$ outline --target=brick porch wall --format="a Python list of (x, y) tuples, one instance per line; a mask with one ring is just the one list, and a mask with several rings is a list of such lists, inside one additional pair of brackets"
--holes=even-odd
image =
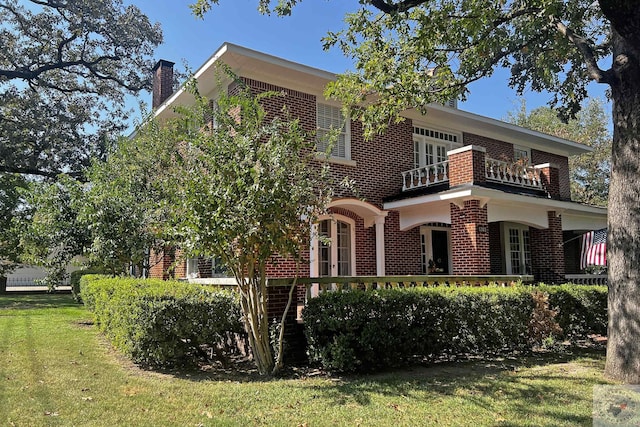
[(453, 262), (453, 275), (479, 275), (490, 274), (491, 268), (489, 237), (489, 232), (487, 220), (487, 206), (481, 207), (479, 200), (466, 200), (462, 209), (452, 203), (450, 204), (452, 225), (451, 230), (451, 243)]
[(535, 279), (547, 283), (558, 283), (564, 280), (565, 271), (563, 239), (562, 224), (562, 217), (557, 215), (555, 211), (547, 212), (549, 228), (541, 229), (530, 228), (531, 238), (532, 266)]
[(502, 243), (500, 228), (501, 224), (500, 222), (493, 222), (488, 224), (489, 230), (490, 261), (490, 274), (504, 274), (503, 262), (504, 256), (504, 249)]
[(559, 195), (560, 199), (567, 200), (571, 200), (570, 177), (568, 158), (558, 155), (547, 153), (532, 149), (531, 152), (532, 159), (531, 160), (533, 165), (549, 163), (556, 165), (558, 168), (559, 190)]

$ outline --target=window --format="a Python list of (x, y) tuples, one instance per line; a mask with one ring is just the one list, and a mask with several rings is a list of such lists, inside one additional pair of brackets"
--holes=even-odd
[[(326, 153), (331, 143), (331, 149), (330, 156), (350, 160), (350, 122), (344, 118), (340, 107), (338, 107), (326, 104), (318, 103), (316, 116), (317, 122), (317, 148), (319, 152)], [(335, 137), (337, 131), (337, 137), (334, 141), (329, 137)]]
[(517, 162), (521, 161), (524, 165), (529, 165), (531, 161), (531, 155), (530, 148), (514, 145), (514, 161)]
[(521, 224), (508, 224), (507, 222), (504, 226), (505, 244), (505, 254), (507, 274), (531, 274), (532, 269), (531, 264), (530, 236), (529, 227)]
[(196, 278), (225, 277), (229, 277), (229, 273), (226, 267), (220, 258), (214, 257), (197, 257), (193, 258), (188, 258), (186, 262), (186, 277), (191, 279)]
[(454, 133), (436, 130), (428, 128), (418, 127), (414, 127), (413, 135), (414, 147), (414, 167), (417, 168), (442, 162), (447, 160), (447, 152), (462, 145), (460, 136)]
[(318, 234), (323, 238), (318, 240), (318, 274), (320, 277), (329, 276), (350, 276), (355, 274), (354, 251), (354, 225), (350, 222), (334, 219), (327, 219), (318, 222)]

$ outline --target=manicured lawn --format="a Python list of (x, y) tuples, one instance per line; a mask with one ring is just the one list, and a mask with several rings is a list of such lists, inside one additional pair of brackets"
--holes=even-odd
[(143, 371), (131, 366), (114, 352), (90, 323), (90, 314), (66, 295), (13, 296), (0, 296), (0, 426), (300, 426), (414, 426), (421, 425), (490, 426), (560, 426), (591, 425), (592, 386), (607, 382), (603, 379), (604, 353), (592, 351), (569, 355), (440, 364), (368, 376), (339, 378), (324, 376), (271, 380), (262, 380), (250, 374), (200, 373), (163, 374)]

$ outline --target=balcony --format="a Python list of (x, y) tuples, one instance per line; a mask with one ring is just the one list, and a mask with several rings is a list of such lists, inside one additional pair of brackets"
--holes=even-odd
[(486, 158), (485, 163), (485, 177), (487, 181), (498, 182), (504, 184), (527, 188), (542, 189), (542, 185), (539, 168), (525, 165), (519, 162), (507, 162), (495, 159)]
[(445, 183), (455, 186), (465, 183), (492, 182), (521, 188), (546, 191), (555, 197), (555, 190), (549, 184), (553, 181), (557, 181), (557, 177), (553, 178), (549, 168), (555, 169), (557, 174), (557, 167), (549, 164), (530, 166), (518, 161), (514, 162), (509, 162), (486, 157), (484, 147), (466, 146), (459, 149), (453, 150), (448, 153), (450, 159), (402, 172), (402, 191), (409, 191)]
[(431, 186), (449, 181), (448, 173), (449, 167), (448, 161), (444, 161), (433, 164), (403, 172), (402, 171), (403, 185), (403, 191), (412, 190), (418, 188)]

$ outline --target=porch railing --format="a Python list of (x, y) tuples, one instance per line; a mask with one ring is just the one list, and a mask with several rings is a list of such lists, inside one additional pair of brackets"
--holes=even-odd
[(608, 285), (608, 276), (605, 274), (568, 274), (564, 276), (568, 282), (576, 284), (591, 285)]
[[(305, 286), (308, 298), (324, 292), (349, 289), (358, 290), (426, 287), (449, 286), (453, 287), (468, 286), (486, 286), (493, 284), (500, 286), (511, 286), (517, 283), (532, 283), (535, 278), (531, 275), (487, 275), (465, 276), (423, 275), (415, 276), (351, 276), (304, 278), (298, 278), (297, 283)], [(293, 284), (293, 278), (268, 279), (268, 286), (286, 286)]]
[(487, 180), (497, 182), (504, 184), (537, 189), (542, 189), (542, 185), (539, 170), (531, 166), (527, 166), (517, 162), (507, 162), (490, 158), (485, 158), (485, 172)]
[(411, 190), (417, 188), (426, 187), (449, 181), (449, 164), (448, 159), (444, 161), (402, 172), (403, 184), (403, 191)]

